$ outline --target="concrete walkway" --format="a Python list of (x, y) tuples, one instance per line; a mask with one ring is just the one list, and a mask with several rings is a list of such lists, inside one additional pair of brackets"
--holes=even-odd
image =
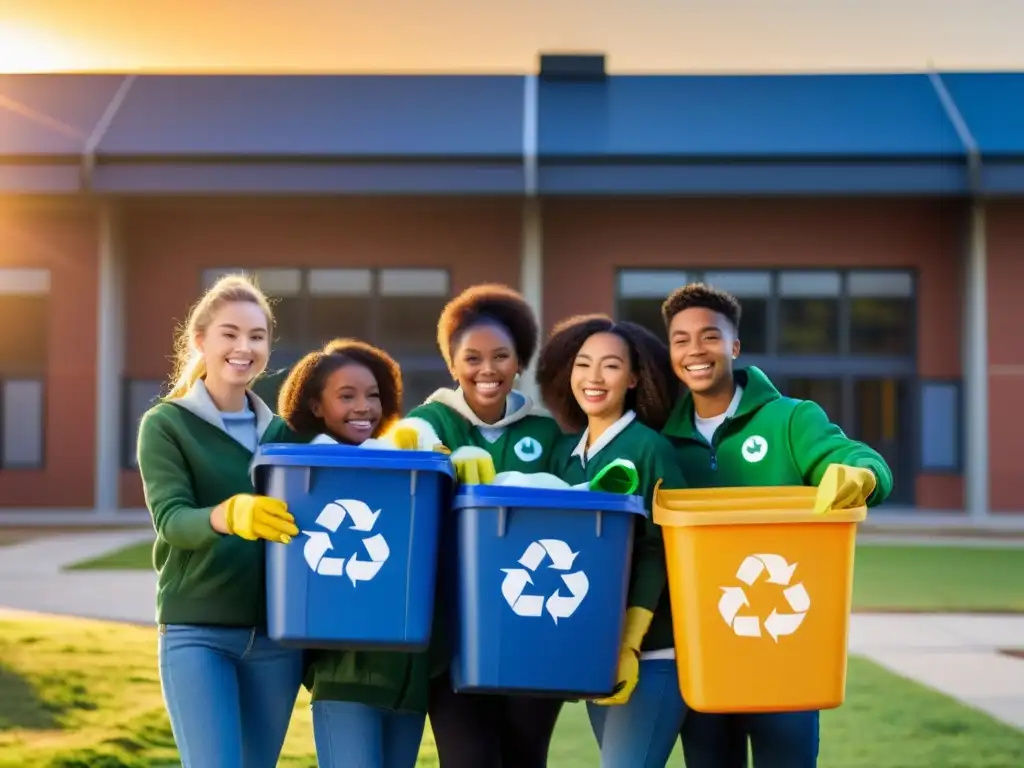
[[(856, 614), (852, 618), (849, 644), (851, 653), (866, 657), (898, 674), (944, 693), (1024, 731), (1024, 661), (997, 653), (1000, 648), (1024, 649), (1024, 615)], [(49, 537), (0, 548), (0, 612), (4, 608), (152, 625), (154, 612), (155, 574), (148, 571), (61, 571), (63, 567), (152, 537), (151, 531), (77, 534)]]

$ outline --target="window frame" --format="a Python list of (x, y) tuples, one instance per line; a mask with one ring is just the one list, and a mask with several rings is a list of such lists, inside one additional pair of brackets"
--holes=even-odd
[[(965, 458), (965, 444), (966, 406), (963, 380), (958, 377), (919, 377), (916, 382), (915, 413), (916, 426), (913, 431), (915, 466), (916, 471), (921, 474), (944, 476), (961, 476), (964, 470)], [(924, 455), (926, 443), (925, 436), (926, 418), (924, 398), (926, 389), (933, 386), (953, 388), (954, 405), (953, 406), (956, 429), (956, 438), (954, 442), (954, 460), (952, 465), (943, 466), (930, 464), (926, 461)]]
[[(0, 469), (13, 471), (22, 470), (37, 470), (46, 469), (49, 438), (47, 427), (49, 406), (48, 389), (48, 382), (47, 377), (15, 376), (0, 378)], [(38, 384), (40, 391), (39, 426), (39, 438), (40, 450), (38, 462), (8, 462), (4, 447), (3, 433), (5, 428), (3, 400), (6, 394), (6, 385), (12, 382), (26, 382)]]

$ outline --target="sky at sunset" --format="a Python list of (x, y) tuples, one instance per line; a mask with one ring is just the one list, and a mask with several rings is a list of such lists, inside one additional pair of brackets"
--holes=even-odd
[(538, 51), (606, 51), (612, 72), (893, 70), (919, 70), (930, 62), (944, 69), (1024, 69), (1024, 0), (504, 0), (102, 0), (0, 0), (0, 71), (102, 70), (111, 71), (525, 72), (535, 70)]

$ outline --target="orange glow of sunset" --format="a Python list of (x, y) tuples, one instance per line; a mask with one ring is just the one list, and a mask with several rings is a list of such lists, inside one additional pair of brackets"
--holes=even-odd
[(1024, 4), (1016, 0), (937, 1), (931, 0), (550, 0), (157, 0), (0, 0), (0, 72), (56, 71), (177, 72), (283, 72), (387, 73), (496, 72), (519, 73), (535, 71), (539, 52), (605, 52), (611, 72), (919, 71), (931, 64), (944, 69), (1018, 69), (1024, 66), (1019, 30), (1024, 27)]
[(62, 39), (60, 35), (50, 30), (23, 23), (8, 21), (0, 17), (0, 73), (27, 73), (51, 71), (57, 69), (73, 69), (88, 65), (88, 59), (78, 56), (74, 46)]

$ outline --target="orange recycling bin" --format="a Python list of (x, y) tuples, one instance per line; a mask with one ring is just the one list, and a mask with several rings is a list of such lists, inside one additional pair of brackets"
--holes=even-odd
[(667, 490), (656, 489), (652, 513), (664, 536), (680, 690), (693, 710), (716, 713), (771, 712), (829, 709), (841, 706), (845, 697), (848, 636), (857, 524), (865, 519), (866, 507), (814, 514), (815, 487), (763, 487)]

